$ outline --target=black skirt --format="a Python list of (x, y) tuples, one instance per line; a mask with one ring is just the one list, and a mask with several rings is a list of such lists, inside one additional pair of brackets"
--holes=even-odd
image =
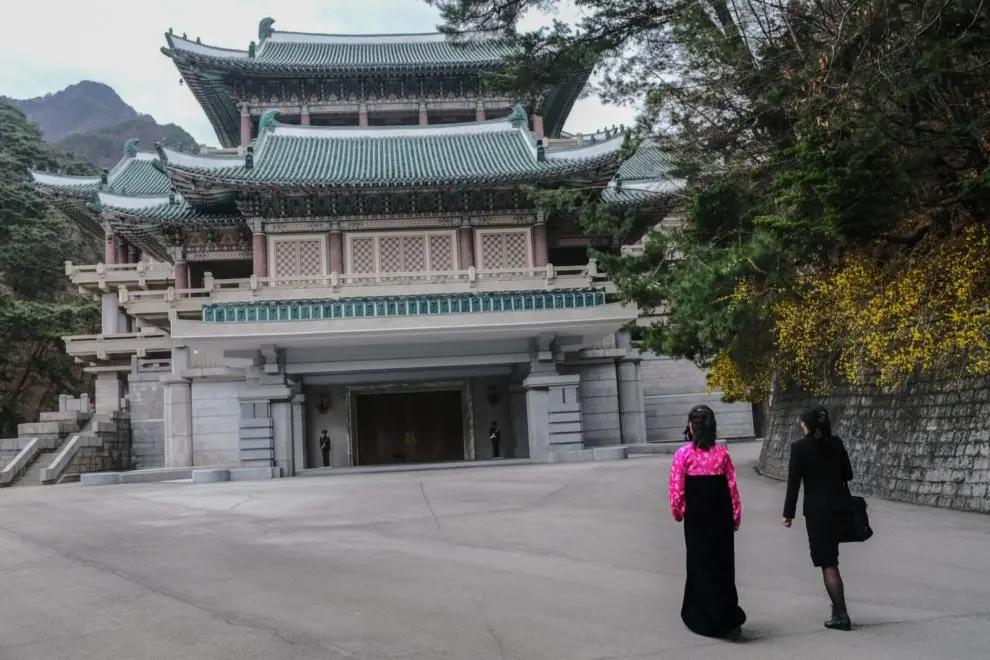
[(841, 522), (841, 513), (826, 509), (822, 511), (811, 511), (806, 514), (805, 518), (811, 558), (814, 566), (819, 567), (826, 567), (837, 566), (839, 553), (838, 542), (838, 533)]
[(714, 637), (725, 636), (746, 620), (745, 612), (739, 607), (734, 578), (734, 527), (730, 494), (726, 477), (720, 476), (687, 476), (685, 482), (685, 514), (684, 523), (687, 574), (681, 616), (686, 626), (697, 634)]

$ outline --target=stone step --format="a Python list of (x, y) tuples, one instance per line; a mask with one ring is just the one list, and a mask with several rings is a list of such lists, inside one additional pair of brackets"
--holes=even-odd
[(80, 425), (91, 416), (89, 414), (76, 411), (68, 412), (52, 411), (40, 412), (39, 419), (40, 422), (57, 422), (62, 421), (75, 422)]
[(49, 435), (57, 435), (61, 436), (77, 432), (80, 427), (78, 421), (43, 421), (18, 424), (18, 435), (21, 437), (33, 437)]

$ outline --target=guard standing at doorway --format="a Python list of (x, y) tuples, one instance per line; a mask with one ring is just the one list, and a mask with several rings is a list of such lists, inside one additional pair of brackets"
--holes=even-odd
[(490, 428), (489, 437), (492, 447), (492, 454), (494, 458), (500, 458), (501, 430), (497, 422), (492, 420)]
[(324, 468), (330, 465), (330, 449), (331, 445), (327, 430), (322, 430), (322, 435), (319, 440), (320, 447), (322, 454), (323, 464)]

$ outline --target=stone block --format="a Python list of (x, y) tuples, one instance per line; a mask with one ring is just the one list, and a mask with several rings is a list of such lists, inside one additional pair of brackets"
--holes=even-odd
[(586, 450), (573, 450), (557, 451), (553, 453), (553, 462), (566, 463), (571, 463), (590, 462), (594, 461), (594, 449)]
[(628, 452), (625, 446), (616, 446), (612, 447), (599, 447), (592, 449), (593, 461), (601, 461), (622, 460), (628, 458)]
[(230, 481), (262, 480), (277, 478), (281, 477), (280, 468), (276, 467), (266, 468), (268, 467), (246, 467), (244, 468), (233, 468), (228, 471)]
[(230, 470), (221, 468), (210, 468), (206, 469), (192, 469), (192, 479), (193, 483), (214, 483), (228, 481), (230, 480)]
[(80, 475), (80, 482), (82, 486), (93, 486), (116, 485), (121, 483), (121, 474), (112, 472), (92, 472), (88, 473), (84, 473)]

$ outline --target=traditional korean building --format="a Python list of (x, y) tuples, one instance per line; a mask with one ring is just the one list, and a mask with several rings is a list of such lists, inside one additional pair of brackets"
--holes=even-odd
[(497, 427), (499, 456), (553, 461), (590, 448), (647, 442), (641, 359), (623, 328), (637, 322), (638, 310), (615, 300), (614, 287), (587, 256), (589, 242), (572, 219), (537, 206), (527, 191), (533, 187), (592, 189), (614, 203), (645, 205), (654, 224), (672, 209), (669, 165), (653, 144), (642, 145), (629, 159), (625, 132), (613, 129), (592, 135), (567, 135), (561, 128), (588, 72), (524, 105), (489, 91), (483, 75), (503, 63), (509, 47), (490, 35), (324, 35), (275, 31), (267, 18), (246, 50), (219, 48), (167, 32), (165, 49), (212, 123), (224, 148), (194, 155), (161, 144), (149, 153), (128, 142), (121, 162), (98, 178), (33, 172), (38, 189), (84, 228), (106, 240), (102, 264), (65, 267), (75, 285), (102, 300), (102, 333), (66, 339), (67, 350), (97, 376), (96, 409), (130, 419), (134, 467), (223, 465), (269, 468), (285, 476), (323, 465), (322, 437), (329, 438), (331, 466), (492, 459), (492, 430)]

